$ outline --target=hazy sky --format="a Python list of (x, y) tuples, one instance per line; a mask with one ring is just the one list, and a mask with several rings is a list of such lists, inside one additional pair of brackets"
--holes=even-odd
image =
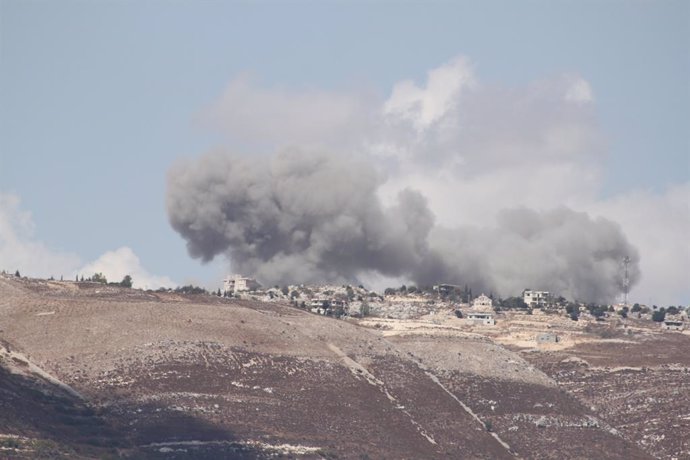
[[(284, 143), (303, 140), (299, 134), (285, 139), (270, 134), (286, 131), (280, 114), (316, 120), (343, 101), (378, 100), (384, 108), (406, 89), (431, 91), (430, 72), (461, 58), (466, 65), (450, 74), (471, 79), (482, 95), (475, 97), (469, 119), (506, 142), (524, 143), (524, 163), (539, 167), (549, 160), (532, 153), (530, 132), (540, 133), (545, 122), (567, 110), (550, 102), (551, 93), (563, 89), (565, 98), (578, 107), (576, 115), (566, 115), (568, 133), (576, 132), (566, 155), (579, 155), (563, 193), (555, 193), (546, 169), (534, 177), (549, 185), (540, 195), (553, 195), (573, 208), (617, 221), (641, 255), (642, 280), (634, 293), (640, 302), (688, 303), (690, 299), (690, 5), (687, 1), (355, 2), (75, 1), (0, 1), (0, 267), (37, 275), (70, 275), (75, 271), (122, 266), (150, 284), (196, 282), (213, 286), (226, 269), (222, 259), (205, 267), (187, 255), (184, 241), (169, 225), (165, 201), (167, 171), (179, 158), (193, 158), (220, 145), (250, 154), (266, 153)], [(557, 204), (539, 197), (540, 191), (501, 203), (502, 190), (486, 186), (423, 190), (430, 179), (402, 174), (391, 179), (391, 185), (406, 180), (428, 194), (440, 221), (460, 221), (437, 196), (458, 192), (480, 204), (461, 211), (475, 220), (483, 197), (491, 197), (490, 210), (504, 205), (545, 209)], [(502, 180), (487, 162), (470, 177), (491, 182)], [(485, 143), (459, 143), (459, 147), (482, 149)], [(506, 128), (527, 117), (516, 134)], [(518, 115), (505, 115), (506, 107)], [(582, 177), (590, 169), (595, 177)]]

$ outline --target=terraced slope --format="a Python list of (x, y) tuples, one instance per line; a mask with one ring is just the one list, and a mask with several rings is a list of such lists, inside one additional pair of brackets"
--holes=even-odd
[[(317, 316), (284, 305), (235, 301), (206, 296), (185, 296), (151, 293), (87, 283), (49, 282), (0, 278), (0, 337), (33, 364), (83, 397), (83, 406), (101, 418), (108, 429), (96, 434), (113, 453), (141, 458), (260, 458), (278, 455), (309, 458), (599, 458), (605, 451), (607, 458), (647, 458), (646, 454), (611, 430), (575, 400), (560, 393), (554, 381), (514, 353), (474, 335), (456, 334), (443, 339), (421, 335), (387, 337), (352, 323)], [(55, 433), (54, 442), (77, 447), (89, 441)], [(572, 446), (574, 438), (596, 441)], [(11, 422), (1, 427), (8, 434), (14, 434)]]
[(607, 422), (625, 437), (656, 457), (666, 459), (690, 459), (690, 336), (678, 333), (644, 334), (634, 339), (582, 344), (566, 350), (543, 353), (528, 353), (525, 357), (558, 381), (561, 387), (598, 412), (606, 415)]

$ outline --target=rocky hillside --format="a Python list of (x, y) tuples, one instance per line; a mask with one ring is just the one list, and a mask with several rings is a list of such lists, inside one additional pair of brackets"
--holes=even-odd
[(651, 458), (648, 454), (600, 417), (595, 410), (563, 390), (547, 373), (551, 369), (541, 363), (533, 364), (482, 335), (452, 331), (441, 336), (418, 333), (383, 334), (379, 329), (316, 315), (283, 304), (141, 291), (99, 284), (29, 280), (4, 277), (0, 279), (0, 337), (4, 346), (0, 359), (0, 449), (12, 458), (102, 458), (106, 457), (159, 458), (560, 458)]

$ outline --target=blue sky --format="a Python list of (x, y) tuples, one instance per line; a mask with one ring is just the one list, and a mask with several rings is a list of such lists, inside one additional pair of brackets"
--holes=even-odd
[(386, 96), (398, 80), (424, 80), (426, 72), (459, 55), (469, 57), (481, 82), (515, 88), (563, 74), (576, 74), (587, 80), (596, 97), (596, 119), (607, 146), (601, 165), (604, 180), (596, 195), (603, 200), (640, 189), (654, 194), (690, 180), (690, 3), (683, 1), (364, 2), (20, 1), (0, 0), (0, 191), (20, 197), (22, 209), (30, 211), (36, 229), (32, 237), (54, 250), (74, 253), (88, 262), (117, 247), (130, 246), (148, 270), (177, 280), (213, 280), (220, 268), (204, 267), (187, 256), (183, 240), (169, 227), (165, 206), (166, 171), (177, 158), (196, 156), (228, 139), (202, 121), (202, 114), (220, 97), (228, 83), (241, 74), (249, 72), (260, 86), (302, 90), (346, 91), (361, 87)]

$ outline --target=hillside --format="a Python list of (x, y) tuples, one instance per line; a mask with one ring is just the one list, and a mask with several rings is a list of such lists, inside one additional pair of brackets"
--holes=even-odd
[(384, 328), (315, 315), (283, 304), (141, 291), (89, 283), (43, 281), (0, 277), (1, 388), (0, 445), (13, 458), (59, 457), (208, 458), (557, 458), (650, 458), (652, 452), (644, 450), (605, 420), (596, 409), (565, 390), (546, 361), (524, 356), (518, 349), (509, 350), (486, 335), (449, 329), (442, 335), (416, 330), (391, 333)]

